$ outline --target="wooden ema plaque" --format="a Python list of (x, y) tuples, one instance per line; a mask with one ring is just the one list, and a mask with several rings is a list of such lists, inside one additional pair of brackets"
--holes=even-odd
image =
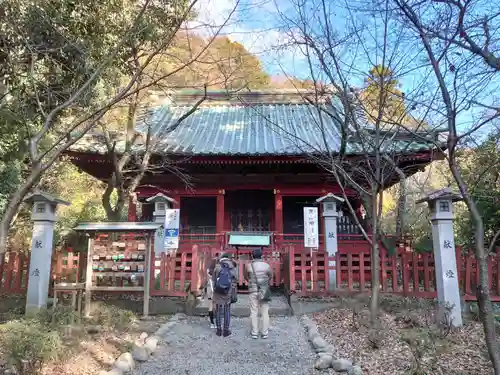
[[(151, 247), (151, 233), (99, 233), (89, 240), (87, 264), (86, 291), (90, 306), (90, 295), (92, 291), (111, 292), (144, 292), (144, 315), (148, 315), (149, 305), (150, 269)], [(90, 315), (90, 310), (86, 307), (86, 315)]]

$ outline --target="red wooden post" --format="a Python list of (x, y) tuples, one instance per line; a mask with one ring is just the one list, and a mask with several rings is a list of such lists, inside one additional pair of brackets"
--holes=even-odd
[(342, 272), (341, 266), (340, 253), (338, 250), (336, 254), (335, 253), (336, 263), (335, 261), (336, 269), (337, 287), (338, 288), (340, 288), (342, 284), (342, 276), (341, 272)]
[[(186, 274), (188, 270), (187, 267), (187, 256), (186, 252), (182, 252), (181, 254), (180, 271), (180, 291), (183, 293), (185, 290)], [(175, 283), (175, 279), (174, 277), (174, 281)]]
[(398, 291), (399, 290), (398, 283), (398, 266), (397, 268), (398, 262), (398, 251), (396, 251), (391, 257), (391, 266), (392, 286), (392, 292), (394, 293)]
[(172, 208), (181, 208), (181, 200), (182, 198), (180, 194), (176, 193), (177, 194), (172, 195), (172, 198), (174, 198), (175, 202), (172, 203)]
[[(352, 291), (353, 287), (353, 272), (352, 257), (352, 253), (348, 253), (347, 256), (348, 266), (347, 264), (348, 278), (348, 290), (351, 291)], [(372, 264), (371, 259), (370, 260), (370, 264)], [(374, 267), (369, 267), (372, 268)]]
[(385, 292), (387, 291), (387, 281), (386, 262), (386, 251), (385, 249), (381, 249), (381, 254), (380, 258), (381, 266), (380, 264), (381, 275), (382, 291)]
[[(335, 257), (329, 257), (328, 253), (323, 251), (322, 256), (324, 260), (324, 289), (325, 295), (328, 295), (329, 289), (329, 279), (330, 263), (330, 259)], [(338, 284), (337, 287), (338, 289)]]
[(289, 283), (290, 293), (295, 292), (295, 251), (294, 247), (290, 247), (289, 249), (288, 256), (289, 262), (288, 266), (289, 278)]
[(198, 291), (200, 286), (199, 283), (199, 277), (198, 273), (199, 267), (198, 260), (199, 262), (198, 251), (198, 247), (197, 245), (193, 245), (192, 249), (191, 268), (191, 292), (196, 292)]
[(283, 217), (283, 208), (282, 195), (279, 189), (275, 189), (274, 191), (275, 195), (275, 212), (274, 216), (275, 222), (275, 232), (279, 234), (282, 234), (284, 230)]
[(16, 264), (15, 276), (13, 288), (14, 289), (16, 293), (22, 291), (21, 284), (24, 266), (25, 257), (24, 253), (20, 253), (19, 255), (18, 253), (18, 258)]
[(406, 295), (409, 293), (409, 267), (407, 259), (408, 259), (406, 251), (401, 254), (401, 262), (403, 275), (402, 280), (403, 278), (403, 294)]
[(419, 255), (416, 253), (411, 253), (412, 255), (412, 260), (413, 280), (413, 292), (415, 293), (419, 291)]
[(301, 285), (302, 293), (306, 294), (307, 290), (307, 260), (306, 253), (302, 251), (301, 256), (301, 262), (300, 266), (301, 274)]
[(361, 252), (359, 255), (359, 271), (360, 275), (359, 277), (360, 289), (361, 291), (365, 291), (365, 264), (364, 253)]
[[(165, 270), (166, 264), (165, 259), (166, 261), (166, 255), (165, 253), (161, 253), (160, 258), (160, 267), (158, 275), (159, 275), (159, 286), (160, 290), (164, 290), (165, 286)], [(155, 266), (154, 270), (156, 268)]]
[[(430, 272), (429, 261), (429, 253), (424, 253), (423, 256), (423, 261), (424, 267), (423, 265), (424, 271), (424, 291), (430, 291), (429, 272)], [(456, 277), (459, 277), (460, 273), (460, 271), (459, 271), (459, 275)], [(459, 268), (460, 266), (460, 264), (458, 264)], [(458, 269), (460, 270), (461, 268)]]
[(133, 222), (137, 221), (137, 205), (135, 200), (133, 197), (129, 197), (128, 214), (128, 220), (129, 222)]
[(224, 231), (225, 210), (224, 197), (225, 199), (225, 191), (223, 190), (219, 190), (217, 197), (216, 208), (216, 233), (221, 233)]
[(472, 259), (469, 251), (465, 255), (465, 287), (464, 287), (466, 295), (472, 295), (471, 284), (472, 263)]
[(318, 285), (317, 258), (317, 253), (315, 252), (311, 252), (311, 262), (310, 260), (311, 268), (311, 289), (312, 293), (317, 291), (316, 285)]

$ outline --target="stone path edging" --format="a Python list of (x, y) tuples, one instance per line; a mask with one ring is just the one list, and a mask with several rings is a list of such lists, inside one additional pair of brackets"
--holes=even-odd
[(314, 368), (320, 370), (325, 370), (331, 368), (337, 372), (349, 375), (363, 375), (363, 372), (360, 366), (354, 364), (349, 360), (340, 358), (336, 358), (334, 346), (325, 341), (318, 331), (318, 328), (315, 322), (306, 315), (302, 315), (300, 319), (306, 330), (307, 338), (316, 353), (316, 359), (314, 364)]
[(140, 363), (149, 360), (157, 349), (159, 344), (170, 329), (181, 320), (185, 319), (185, 314), (180, 314), (180, 313), (173, 316), (157, 330), (154, 334), (150, 336), (144, 331), (135, 342), (132, 351), (123, 353), (115, 360), (113, 367), (110, 371), (101, 370), (97, 375), (123, 375), (132, 372), (136, 367), (136, 362)]

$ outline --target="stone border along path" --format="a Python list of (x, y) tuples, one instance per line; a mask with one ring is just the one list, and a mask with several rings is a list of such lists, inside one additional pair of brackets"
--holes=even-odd
[(150, 358), (157, 349), (162, 336), (165, 336), (170, 329), (181, 319), (183, 318), (183, 314), (177, 314), (172, 317), (157, 330), (154, 335), (150, 336), (145, 332), (141, 333), (139, 339), (135, 341), (132, 351), (123, 353), (115, 360), (113, 368), (109, 371), (104, 370), (99, 372), (98, 375), (121, 375), (132, 372), (136, 367), (136, 362), (144, 362), (150, 359)]
[(327, 343), (321, 336), (318, 331), (316, 323), (306, 315), (303, 315), (300, 320), (305, 327), (307, 332), (307, 337), (311, 344), (317, 355), (314, 367), (319, 370), (326, 370), (330, 368), (339, 373), (345, 373), (348, 375), (363, 375), (363, 372), (360, 366), (354, 365), (350, 360), (339, 358), (335, 359), (335, 349), (333, 345)]
[(133, 375), (162, 375), (166, 374), (213, 375), (255, 375), (262, 374), (285, 375), (310, 375), (317, 374), (317, 370), (313, 368), (314, 356), (304, 334), (304, 330), (297, 317), (271, 317), (272, 328), (268, 339), (251, 339), (250, 334), (250, 318), (233, 318), (231, 323), (232, 335), (226, 338), (216, 336), (214, 330), (210, 329), (207, 318), (195, 317), (188, 317), (184, 315), (177, 318), (171, 327), (155, 335), (159, 337), (160, 343), (158, 349), (150, 360), (135, 367)]

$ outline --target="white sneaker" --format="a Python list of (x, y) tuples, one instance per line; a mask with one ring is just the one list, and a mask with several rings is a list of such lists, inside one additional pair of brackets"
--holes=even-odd
[(266, 334), (262, 334), (261, 338), (263, 339), (267, 339), (268, 337), (268, 335)]
[(210, 325), (211, 330), (212, 329), (216, 329), (216, 325), (212, 323)]
[(260, 337), (256, 334), (253, 334), (251, 335), (252, 339), (257, 339)]

